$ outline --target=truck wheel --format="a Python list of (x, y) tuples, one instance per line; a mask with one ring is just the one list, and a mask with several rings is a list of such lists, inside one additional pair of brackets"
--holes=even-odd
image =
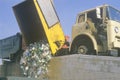
[[(92, 55), (95, 54), (95, 51), (92, 43), (90, 42), (89, 41), (87, 42), (86, 40), (84, 43), (83, 41), (80, 42), (77, 44), (77, 52), (78, 54), (88, 54), (88, 55)], [(86, 43), (85, 42), (86, 42)]]
[(92, 45), (82, 44), (77, 45), (79, 44), (76, 44), (72, 45), (72, 47), (70, 53), (71, 54), (92, 54), (90, 55), (95, 54), (96, 54), (94, 48), (93, 50), (93, 46)]
[(88, 48), (86, 46), (82, 45), (78, 47), (77, 53), (80, 54), (87, 54), (88, 50)]
[(94, 48), (93, 42), (92, 41), (89, 37), (85, 36), (81, 36), (79, 37), (78, 35), (78, 37), (74, 39), (71, 45), (70, 52), (72, 54), (82, 54), (95, 55), (96, 54), (96, 50)]

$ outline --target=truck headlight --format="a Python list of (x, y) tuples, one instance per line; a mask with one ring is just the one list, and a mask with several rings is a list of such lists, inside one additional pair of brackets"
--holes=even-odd
[(117, 34), (119, 32), (119, 28), (117, 27), (115, 27), (114, 30)]

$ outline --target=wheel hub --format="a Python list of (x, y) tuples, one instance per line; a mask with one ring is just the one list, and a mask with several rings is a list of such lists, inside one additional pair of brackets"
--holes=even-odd
[(82, 45), (83, 46), (79, 46), (78, 49), (78, 53), (81, 54), (87, 54), (88, 50), (87, 47)]

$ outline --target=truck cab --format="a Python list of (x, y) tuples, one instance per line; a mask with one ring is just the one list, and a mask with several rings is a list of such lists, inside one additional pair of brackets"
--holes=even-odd
[(108, 5), (103, 5), (92, 9), (79, 13), (77, 17), (76, 22), (73, 26), (72, 29), (72, 37), (71, 50), (70, 48), (71, 52), (72, 53), (89, 54), (108, 55), (113, 55), (118, 56), (119, 54), (118, 55), (120, 48), (120, 11)]

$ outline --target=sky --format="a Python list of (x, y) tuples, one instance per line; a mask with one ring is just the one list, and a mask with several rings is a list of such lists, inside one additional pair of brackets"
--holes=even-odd
[[(120, 0), (54, 0), (54, 5), (58, 16), (63, 30), (64, 34), (69, 36), (71, 37), (72, 26), (75, 24), (77, 14), (81, 12), (82, 11), (90, 9), (104, 4), (108, 4), (118, 9), (119, 11), (120, 9)], [(25, 0), (0, 0), (0, 39), (3, 39), (16, 34), (18, 32), (20, 32), (19, 27), (13, 12), (12, 7)]]

